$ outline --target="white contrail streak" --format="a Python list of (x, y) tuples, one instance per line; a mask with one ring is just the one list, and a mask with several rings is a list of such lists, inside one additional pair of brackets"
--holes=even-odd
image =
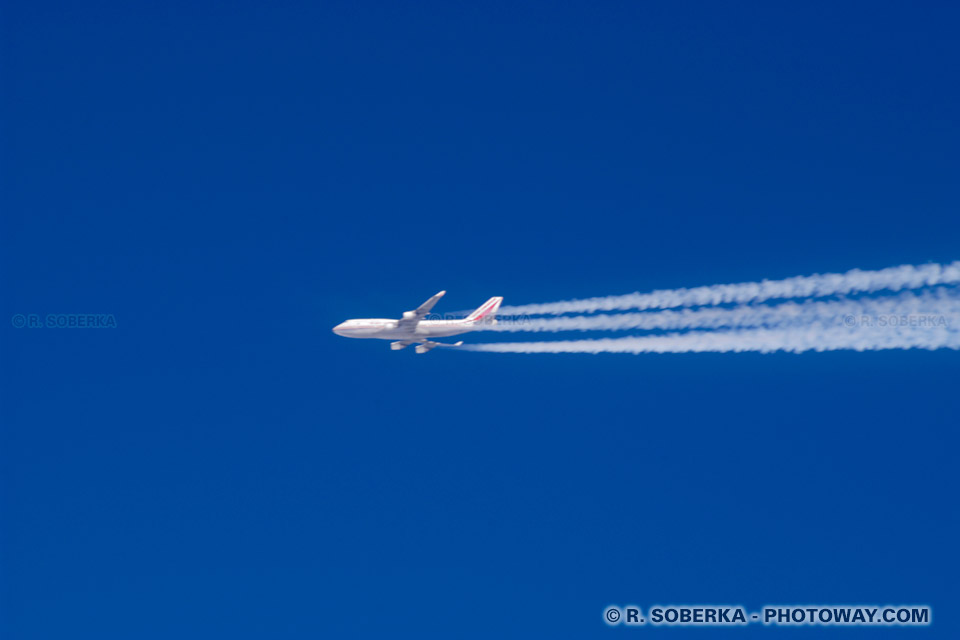
[(927, 315), (950, 317), (960, 327), (960, 289), (953, 287), (943, 287), (918, 293), (908, 292), (880, 297), (826, 301), (813, 301), (787, 302), (776, 305), (761, 304), (728, 308), (705, 308), (653, 311), (633, 313), (533, 318), (503, 319), (497, 324), (482, 329), (487, 331), (508, 332), (532, 332), (710, 329), (754, 327), (779, 328), (813, 326), (838, 326), (845, 322), (858, 322), (864, 317), (871, 318)]
[(501, 315), (523, 315), (581, 313), (628, 310), (663, 309), (732, 303), (751, 303), (776, 299), (805, 298), (885, 291), (898, 291), (960, 282), (960, 260), (949, 264), (906, 265), (871, 271), (855, 269), (841, 274), (821, 274), (776, 280), (677, 289), (538, 304), (501, 307)]
[(868, 328), (858, 327), (767, 329), (739, 329), (724, 331), (710, 331), (612, 339), (476, 344), (462, 347), (470, 351), (509, 353), (630, 353), (743, 352), (749, 351), (767, 353), (781, 351), (798, 353), (807, 351), (905, 349), (936, 349), (943, 348), (960, 349), (960, 332), (945, 326), (903, 327), (876, 326)]

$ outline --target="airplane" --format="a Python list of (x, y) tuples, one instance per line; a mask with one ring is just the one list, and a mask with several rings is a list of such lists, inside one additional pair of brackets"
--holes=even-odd
[(476, 330), (481, 327), (496, 324), (496, 314), (502, 302), (503, 297), (492, 297), (464, 319), (446, 320), (424, 320), (436, 303), (445, 295), (446, 291), (440, 291), (414, 310), (404, 312), (400, 320), (384, 319), (353, 319), (345, 321), (332, 329), (334, 333), (341, 336), (353, 338), (371, 338), (393, 340), (390, 346), (391, 350), (399, 350), (418, 342), (415, 351), (419, 354), (425, 353), (437, 347), (457, 347), (463, 344), (462, 340), (453, 344), (434, 342), (431, 338), (452, 336)]

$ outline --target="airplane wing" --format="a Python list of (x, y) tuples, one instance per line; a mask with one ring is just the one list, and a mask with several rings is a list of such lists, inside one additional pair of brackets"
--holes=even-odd
[(426, 316), (440, 299), (445, 295), (446, 291), (440, 291), (418, 307), (414, 312), (420, 318)]
[(418, 354), (423, 354), (437, 347), (458, 347), (462, 345), (464, 341), (459, 341), (455, 343), (439, 343), (432, 341), (426, 341), (416, 346), (414, 351)]
[(424, 318), (432, 309), (439, 300), (445, 295), (446, 291), (440, 291), (422, 304), (414, 310), (404, 312), (400, 322), (400, 327), (414, 325)]

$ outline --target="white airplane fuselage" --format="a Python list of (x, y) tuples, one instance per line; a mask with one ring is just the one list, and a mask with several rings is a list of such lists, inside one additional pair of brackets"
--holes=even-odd
[(410, 328), (400, 327), (400, 320), (371, 318), (349, 320), (333, 328), (333, 332), (341, 336), (353, 338), (365, 338), (415, 341), (437, 337), (448, 337), (472, 331), (481, 323), (463, 320), (422, 320)]

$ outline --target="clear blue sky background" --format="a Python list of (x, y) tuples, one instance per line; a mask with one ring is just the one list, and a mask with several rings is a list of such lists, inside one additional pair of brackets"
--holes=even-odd
[[(395, 316), (442, 288), (450, 292), (437, 311), (471, 308), (493, 294), (520, 303), (960, 258), (960, 57), (956, 6), (825, 2), (773, 8), (767, 3), (469, 3), (6, 3), (0, 12), (2, 211), (2, 404), (0, 414), (0, 638), (599, 637), (637, 632), (603, 627), (606, 604), (920, 603), (933, 605), (935, 624), (923, 636), (957, 637), (957, 443), (960, 361), (956, 352), (551, 356), (390, 352), (384, 342), (345, 340), (329, 330), (347, 317)], [(12, 313), (113, 313), (116, 330), (15, 330)], [(745, 633), (783, 637), (905, 635), (903, 631), (749, 629)], [(740, 638), (744, 631), (642, 630), (669, 638), (700, 632)]]

